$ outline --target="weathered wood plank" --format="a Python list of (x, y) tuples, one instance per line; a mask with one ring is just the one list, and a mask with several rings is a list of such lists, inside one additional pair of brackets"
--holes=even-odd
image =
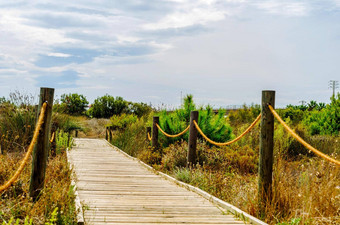
[(106, 141), (95, 139), (75, 139), (76, 146), (69, 153), (69, 160), (73, 166), (77, 179), (77, 190), (82, 203), (88, 206), (89, 210), (85, 211), (85, 222), (96, 225), (101, 224), (115, 224), (119, 225), (140, 224), (147, 225), (156, 224), (208, 224), (212, 225), (216, 224), (244, 224), (244, 222), (236, 219), (232, 215), (227, 215), (217, 207), (206, 199), (171, 182), (153, 173), (138, 162), (127, 157), (108, 145)]

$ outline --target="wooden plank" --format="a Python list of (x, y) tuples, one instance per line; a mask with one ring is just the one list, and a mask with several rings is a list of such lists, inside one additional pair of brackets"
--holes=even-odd
[(227, 215), (219, 208), (206, 199), (159, 176), (147, 169), (138, 162), (127, 157), (108, 145), (104, 140), (92, 139), (75, 139), (76, 146), (69, 153), (69, 160), (73, 165), (74, 170), (77, 177), (77, 183), (79, 199), (90, 208), (85, 213), (85, 221), (91, 224), (120, 224), (124, 225), (141, 224), (145, 225), (152, 224), (212, 224), (244, 224), (244, 222), (236, 219), (232, 215)]

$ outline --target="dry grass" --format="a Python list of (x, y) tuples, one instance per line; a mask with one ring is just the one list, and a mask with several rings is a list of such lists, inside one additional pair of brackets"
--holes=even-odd
[[(258, 176), (257, 178), (259, 143), (259, 127), (257, 126), (244, 139), (230, 146), (219, 148), (208, 145), (200, 141), (197, 150), (199, 164), (192, 170), (186, 170), (187, 143), (184, 141), (176, 143), (155, 153), (154, 154), (145, 139), (144, 126), (142, 123), (129, 127), (115, 136), (114, 143), (130, 154), (138, 157), (155, 168), (167, 173), (183, 181), (198, 187), (230, 203), (258, 218)], [(266, 217), (262, 219), (270, 224), (340, 224), (340, 168), (309, 153), (286, 133), (281, 126), (275, 125), (275, 137), (273, 187), (273, 201), (267, 204), (266, 211)], [(327, 136), (309, 137), (302, 128), (296, 127), (297, 132), (321, 150), (339, 159), (339, 137), (331, 137)], [(234, 133), (236, 135), (242, 132), (249, 124), (240, 124), (234, 123), (235, 128)]]
[(83, 132), (79, 132), (79, 137), (96, 138), (105, 138), (105, 126), (111, 121), (108, 119), (99, 119), (95, 118), (89, 119), (85, 117), (77, 117), (84, 128), (84, 130)]
[[(53, 210), (58, 207), (57, 224), (76, 224), (76, 217), (74, 205), (74, 197), (70, 179), (71, 172), (68, 167), (65, 152), (53, 158), (50, 158), (47, 166), (45, 187), (38, 201), (34, 204), (31, 200), (28, 193), (31, 168), (27, 166), (16, 183), (12, 187), (0, 194), (0, 224), (4, 221), (9, 221), (10, 218), (20, 219), (23, 224), (25, 217), (33, 218), (34, 224), (44, 224), (47, 219), (50, 218)], [(23, 154), (13, 153), (14, 154), (0, 155), (0, 183), (2, 184), (11, 177), (11, 176), (18, 167), (19, 163), (23, 156)]]

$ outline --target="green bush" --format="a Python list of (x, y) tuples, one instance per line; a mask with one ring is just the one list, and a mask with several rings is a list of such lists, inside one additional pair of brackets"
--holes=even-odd
[(228, 119), (230, 123), (232, 126), (237, 125), (241, 123), (249, 123), (253, 122), (256, 118), (261, 112), (261, 110), (260, 105), (256, 104), (252, 104), (251, 106), (243, 105), (243, 108), (234, 111), (230, 111), (228, 115)]
[(127, 126), (132, 124), (136, 122), (137, 120), (137, 116), (132, 114), (126, 115), (128, 114), (123, 114), (119, 115), (113, 115), (110, 119), (110, 124), (108, 124), (108, 126), (112, 126), (115, 129), (123, 129), (127, 127)]
[(277, 111), (281, 118), (285, 118), (283, 119), (289, 118), (293, 125), (295, 125), (301, 122), (308, 114), (308, 112), (307, 112), (295, 107), (288, 107), (285, 109), (278, 109)]
[(76, 117), (71, 116), (67, 114), (57, 113), (53, 113), (52, 116), (52, 132), (53, 132), (59, 129), (64, 131), (67, 132), (75, 130), (82, 130), (84, 129), (80, 123), (80, 122), (77, 121)]
[(140, 118), (140, 117), (149, 115), (152, 110), (152, 108), (148, 105), (145, 103), (135, 103), (129, 102), (129, 113), (132, 113)]
[(319, 111), (312, 111), (308, 117), (304, 120), (304, 123), (308, 126), (309, 130), (309, 132), (313, 135), (317, 134), (326, 135), (333, 135), (338, 136), (340, 132), (340, 93), (338, 93), (338, 95), (334, 97), (331, 98), (331, 103), (327, 105), (326, 106), (325, 108)]
[(61, 95), (61, 103), (60, 108), (62, 112), (73, 115), (81, 115), (85, 114), (87, 108), (89, 103), (86, 98), (86, 97), (80, 94), (75, 93), (71, 94), (65, 94)]
[(132, 124), (127, 125), (127, 127), (119, 132), (115, 133), (112, 140), (112, 144), (116, 146), (124, 151), (130, 155), (131, 155), (135, 157), (139, 155), (143, 150), (148, 148), (148, 143), (146, 140), (146, 131), (145, 129), (147, 118), (142, 117), (142, 118), (136, 120), (136, 122)]
[(126, 101), (121, 97), (116, 97), (116, 98), (110, 95), (106, 94), (105, 96), (99, 97), (95, 100), (88, 112), (90, 116), (97, 118), (109, 118), (113, 115), (117, 115), (128, 112), (128, 102)]
[[(227, 123), (224, 110), (220, 110), (216, 116), (211, 106), (207, 105), (205, 108), (201, 107), (199, 111), (198, 125), (207, 136), (215, 141), (220, 142), (224, 142), (231, 139), (232, 135), (232, 131), (230, 126)], [(196, 110), (196, 107), (193, 101), (193, 95), (187, 95), (184, 99), (184, 103), (180, 109), (178, 109), (171, 113), (167, 113), (166, 111), (162, 111), (157, 115), (160, 116), (160, 126), (166, 133), (171, 134), (176, 134), (184, 130), (189, 124), (191, 111)], [(181, 140), (188, 140), (188, 132), (183, 135), (179, 137), (175, 138), (168, 138), (161, 134), (161, 142), (164, 147), (169, 146), (169, 144), (174, 143)], [(201, 140), (204, 138), (199, 136)]]

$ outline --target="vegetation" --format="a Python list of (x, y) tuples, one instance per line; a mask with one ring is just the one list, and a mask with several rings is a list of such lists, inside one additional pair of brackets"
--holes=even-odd
[[(202, 106), (199, 110), (198, 124), (204, 133), (208, 135), (208, 137), (216, 141), (220, 142), (224, 142), (232, 138), (232, 131), (225, 118), (225, 111), (220, 109), (216, 116), (211, 106), (207, 105), (204, 109)], [(160, 125), (165, 132), (171, 134), (176, 134), (182, 131), (189, 125), (190, 119), (190, 114), (192, 110), (197, 110), (196, 106), (193, 101), (193, 95), (187, 95), (184, 99), (183, 104), (181, 108), (174, 111), (175, 112), (168, 113), (164, 110), (157, 114), (160, 118)], [(182, 136), (177, 138), (171, 139), (168, 138), (162, 134), (161, 137), (164, 148), (165, 147), (174, 142), (188, 138), (188, 132)]]
[(95, 100), (88, 112), (88, 113), (91, 117), (100, 118), (109, 118), (114, 115), (119, 115), (124, 113), (127, 114), (134, 114), (138, 116), (139, 117), (143, 117), (141, 116), (146, 115), (151, 112), (151, 107), (144, 103), (135, 103), (129, 102), (125, 100), (121, 97), (116, 97), (116, 98), (110, 95), (104, 95), (106, 96), (99, 97)]
[(132, 114), (123, 114), (119, 115), (113, 115), (110, 119), (110, 123), (107, 125), (113, 127), (113, 129), (123, 129), (127, 127), (127, 126), (136, 122), (137, 120), (137, 116)]
[[(255, 126), (251, 132), (244, 138), (230, 146), (218, 147), (208, 145), (204, 140), (200, 139), (197, 146), (198, 164), (191, 170), (186, 169), (186, 158), (188, 146), (185, 137), (174, 141), (164, 137), (159, 138), (163, 148), (158, 151), (153, 151), (145, 137), (145, 127), (151, 125), (151, 117), (145, 117), (129, 125), (114, 136), (113, 143), (131, 155), (135, 156), (157, 169), (169, 174), (180, 180), (196, 186), (232, 204), (258, 218), (257, 189), (257, 177), (259, 150), (259, 125)], [(262, 219), (271, 224), (338, 224), (340, 207), (339, 190), (340, 168), (328, 162), (316, 157), (290, 136), (279, 123), (275, 121), (274, 154), (275, 158), (273, 180), (273, 201), (267, 204), (266, 211), (266, 217)], [(330, 105), (316, 104), (322, 106), (306, 108), (302, 110), (297, 107), (289, 107), (278, 111), (288, 124), (302, 137), (313, 146), (334, 158), (339, 159), (340, 137), (336, 133), (331, 136), (326, 134), (311, 135), (309, 118), (314, 118), (313, 114), (323, 114), (327, 111), (331, 122), (336, 120), (329, 114), (338, 115), (339, 105), (334, 99)], [(257, 104), (234, 111), (228, 113), (227, 122), (233, 126), (233, 133), (229, 136), (236, 136), (243, 132), (260, 113), (260, 108)], [(188, 117), (183, 116), (197, 107), (192, 103), (185, 105), (191, 110), (179, 109), (172, 113), (159, 112), (160, 124), (166, 132), (173, 134), (183, 130), (188, 125)], [(218, 122), (226, 124), (224, 119)], [(200, 119), (204, 117), (204, 112), (199, 112), (203, 115)], [(209, 136), (215, 141), (215, 137)]]
[(338, 94), (335, 98), (335, 96), (331, 98), (331, 103), (324, 108), (320, 110), (320, 112), (316, 111), (312, 111), (308, 117), (304, 121), (307, 125), (311, 134), (313, 135), (317, 134), (326, 135), (339, 135), (340, 133), (340, 94)]
[(87, 101), (86, 97), (80, 94), (75, 93), (71, 94), (72, 93), (68, 94), (65, 94), (61, 95), (61, 98), (60, 111), (63, 113), (74, 115), (84, 115), (88, 106), (89, 102)]
[[(160, 140), (162, 148), (156, 151), (150, 147), (150, 143), (146, 139), (145, 128), (151, 124), (153, 114), (160, 116), (160, 125), (167, 133), (175, 134), (185, 129), (189, 123), (191, 110), (199, 110), (199, 125), (208, 136), (215, 141), (223, 142), (241, 134), (260, 113), (260, 105), (244, 106), (241, 110), (227, 112), (220, 110), (216, 115), (210, 106), (198, 107), (194, 104), (192, 95), (186, 96), (182, 108), (170, 113), (163, 111), (155, 113), (145, 103), (130, 103), (119, 97), (106, 95), (97, 99), (86, 114), (95, 118), (69, 115), (58, 110), (53, 115), (52, 130), (56, 132), (56, 155), (49, 158), (46, 180), (46, 187), (37, 203), (33, 204), (29, 199), (28, 190), (30, 168), (26, 168), (17, 183), (0, 195), (0, 223), (11, 223), (29, 224), (31, 219), (34, 224), (74, 224), (76, 220), (73, 199), (73, 188), (70, 184), (70, 175), (64, 150), (68, 147), (68, 131), (80, 130), (80, 136), (97, 137), (104, 137), (106, 125), (114, 126), (117, 130), (112, 140), (113, 144), (157, 169), (173, 176), (180, 180), (196, 186), (232, 204), (254, 216), (258, 216), (257, 193), (257, 179), (259, 148), (259, 128), (258, 124), (245, 138), (229, 146), (217, 147), (208, 144), (200, 137), (197, 148), (198, 163), (191, 171), (186, 168), (187, 143), (188, 133), (179, 138), (170, 139), (160, 133)], [(275, 122), (274, 150), (273, 199), (266, 207), (266, 217), (262, 219), (271, 224), (338, 224), (340, 211), (339, 190), (340, 168), (313, 155), (287, 133), (281, 125)], [(0, 184), (4, 183), (15, 171), (32, 137), (34, 131), (36, 112), (33, 106), (34, 98), (15, 92), (8, 99), (0, 97), (0, 137), (2, 154), (0, 154)], [(304, 139), (313, 146), (334, 158), (340, 158), (339, 116), (340, 106), (340, 94), (327, 105), (313, 101), (303, 106), (288, 106), (284, 109), (277, 110), (281, 117)]]
[[(31, 168), (28, 166), (24, 169), (17, 182), (8, 189), (0, 193), (0, 224), (72, 224), (76, 224), (76, 211), (74, 205), (74, 195), (70, 180), (71, 172), (68, 166), (65, 151), (68, 136), (62, 130), (73, 126), (69, 115), (61, 114), (55, 114), (53, 118), (53, 129), (57, 132), (55, 136), (57, 152), (49, 157), (46, 175), (45, 188), (42, 192), (37, 202), (33, 203), (28, 193)], [(36, 111), (34, 106), (34, 98), (30, 96), (20, 94), (19, 92), (10, 93), (10, 98), (1, 102), (0, 107), (1, 146), (0, 157), (0, 185), (4, 184), (14, 174), (23, 158), (28, 146), (31, 141), (35, 125)], [(28, 165), (32, 163), (28, 161)]]
[(17, 92), (10, 93), (10, 98), (1, 102), (0, 109), (0, 146), (3, 151), (23, 151), (29, 143), (31, 138), (32, 138), (35, 125), (35, 121), (36, 113), (35, 109), (32, 105), (34, 98), (31, 96), (26, 95), (22, 95)]

